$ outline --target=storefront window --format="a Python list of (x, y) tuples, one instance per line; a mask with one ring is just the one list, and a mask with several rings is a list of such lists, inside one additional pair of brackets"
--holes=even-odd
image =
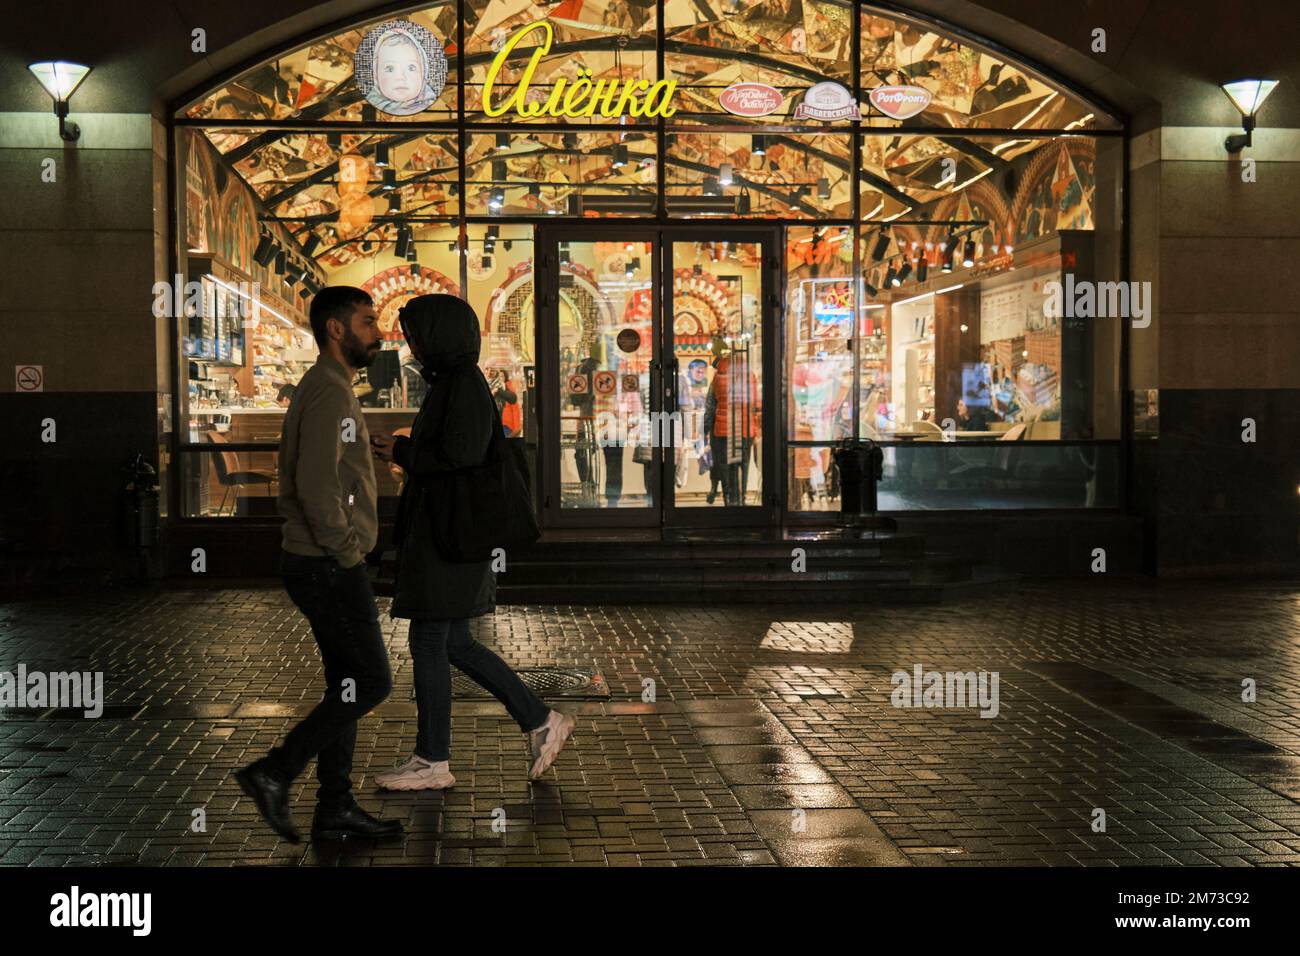
[(643, 132), (601, 132), (526, 134), (484, 133), (471, 135), (466, 173), (466, 210), (469, 215), (506, 217), (651, 215), (655, 207), (656, 171), (655, 136)]
[[(838, 509), (834, 443), (867, 437), (887, 445), (882, 508), (1104, 507), (1116, 500), (1121, 348), (1126, 315), (1048, 306), (1087, 284), (1101, 301), (1138, 309), (1121, 279), (1122, 123), (1090, 101), (1002, 53), (895, 10), (841, 1), (696, 0), (658, 4), (649, 0), (449, 0), (361, 22), (333, 36), (313, 39), (188, 102), (176, 115), (178, 272), (196, 293), (177, 298), (179, 502), (188, 516), (270, 515), (276, 488), (274, 455), (288, 394), (318, 354), (306, 319), (311, 296), (324, 285), (356, 285), (373, 295), (386, 339), (380, 362), (359, 377), (358, 393), (372, 430), (408, 428), (426, 388), (397, 327), (396, 311), (415, 294), (464, 295), (481, 319), (483, 368), (511, 436), (525, 441), (535, 474), (560, 476), (538, 496), (554, 512), (613, 507), (625, 512), (704, 505), (767, 506), (783, 486), (788, 513)], [(713, 379), (718, 347), (755, 379), (748, 451), (731, 442), (723, 465), (752, 469), (741, 478), (708, 465), (718, 433), (705, 440), (702, 403)], [(610, 452), (594, 439), (597, 373), (601, 399), (681, 412), (683, 451)], [(537, 355), (543, 338), (558, 351), (559, 381), (538, 380), (557, 355)], [(572, 374), (589, 378), (590, 398), (573, 402)]]
[(852, 212), (851, 159), (852, 140), (848, 135), (668, 133), (665, 199), (670, 216), (767, 217), (789, 219), (851, 218)]

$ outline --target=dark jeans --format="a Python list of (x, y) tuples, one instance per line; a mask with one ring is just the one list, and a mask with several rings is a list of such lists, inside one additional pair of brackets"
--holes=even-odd
[[(351, 775), (358, 720), (387, 697), (393, 685), (373, 592), (363, 563), (352, 569), (341, 569), (333, 558), (303, 556), (282, 552), (281, 571), (289, 596), (309, 621), (323, 661), (326, 685), (325, 694), (310, 714), (289, 732), (281, 746), (268, 753), (265, 763), (284, 780), (291, 780), (299, 776), (313, 757), (317, 758), (318, 803), (334, 809), (351, 804)], [(355, 682), (345, 688), (344, 681)]]
[(414, 619), (410, 623), (409, 637), (419, 721), (415, 754), (423, 759), (436, 762), (449, 761), (452, 693), (450, 665), (454, 665), (505, 705), (510, 715), (525, 732), (537, 729), (547, 720), (549, 709), (496, 654), (471, 636), (468, 619)]
[(722, 464), (722, 482), (725, 504), (729, 506), (744, 506), (744, 498), (747, 488), (750, 457), (752, 453), (753, 438), (742, 438), (742, 457), (740, 461), (728, 464), (726, 460), (728, 441), (726, 436), (714, 435), (711, 439), (711, 447), (715, 466)]

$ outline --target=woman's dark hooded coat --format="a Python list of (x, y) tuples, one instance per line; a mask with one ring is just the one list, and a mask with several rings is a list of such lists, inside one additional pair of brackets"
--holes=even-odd
[(443, 559), (434, 547), (428, 511), (438, 507), (439, 474), (483, 463), (493, 433), (496, 405), (477, 365), (480, 349), (479, 321), (469, 305), (457, 297), (439, 294), (415, 297), (402, 308), (402, 321), (423, 364), (421, 374), (430, 386), (414, 422), (410, 438), (398, 437), (393, 450), (394, 460), (406, 473), (395, 522), (395, 537), (398, 553), (392, 618), (467, 618), (494, 611), (497, 585), (489, 561), (456, 564)]

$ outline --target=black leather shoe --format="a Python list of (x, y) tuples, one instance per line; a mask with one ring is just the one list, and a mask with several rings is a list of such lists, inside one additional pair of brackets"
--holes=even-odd
[(281, 837), (293, 844), (302, 840), (294, 825), (288, 807), (288, 785), (266, 771), (257, 762), (238, 771), (234, 775), (244, 793), (253, 798), (262, 817)]
[(318, 806), (313, 820), (312, 831), (313, 837), (325, 839), (338, 839), (348, 836), (364, 838), (378, 838), (400, 836), (405, 831), (402, 823), (397, 820), (382, 820), (371, 815), (358, 805), (354, 804), (349, 807), (338, 809), (326, 809)]

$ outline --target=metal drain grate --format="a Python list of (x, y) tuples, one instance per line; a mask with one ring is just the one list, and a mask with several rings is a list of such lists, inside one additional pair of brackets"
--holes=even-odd
[[(524, 684), (544, 699), (608, 699), (610, 695), (609, 687), (602, 674), (592, 669), (557, 667), (541, 667), (537, 668), (518, 668), (516, 672)], [(453, 698), (458, 700), (473, 699), (492, 699), (492, 695), (467, 676), (453, 668)]]

